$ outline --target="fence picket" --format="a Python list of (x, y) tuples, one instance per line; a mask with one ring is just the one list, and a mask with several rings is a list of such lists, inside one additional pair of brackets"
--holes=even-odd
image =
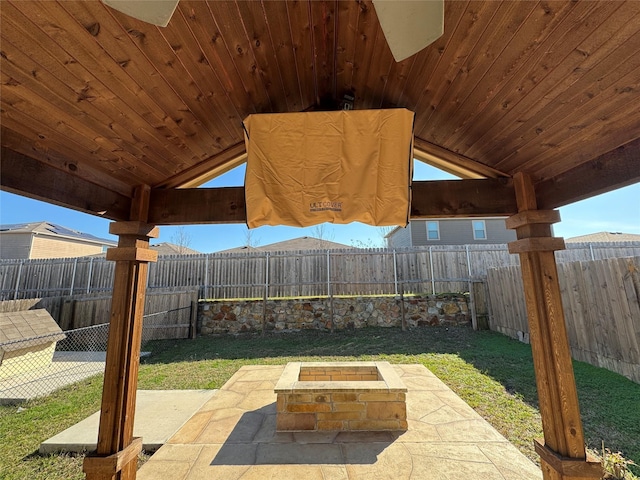
[[(204, 298), (264, 298), (266, 262), (269, 261), (269, 298), (326, 295), (329, 283), (333, 295), (395, 294), (395, 279), (405, 294), (431, 293), (433, 285), (438, 293), (468, 290), (469, 283), (486, 276), (491, 328), (513, 336), (528, 329), (522, 283), (517, 256), (508, 254), (505, 246), (437, 246), (392, 250), (378, 249), (323, 250), (267, 253), (256, 251), (239, 254), (207, 254), (162, 257), (150, 268), (148, 298), (152, 298), (157, 289), (173, 290), (183, 303), (193, 301), (193, 292), (187, 299), (180, 297), (182, 291), (200, 289)], [(640, 382), (640, 345), (640, 241), (614, 245), (569, 244), (569, 248), (556, 254), (568, 332), (575, 357), (611, 368)], [(108, 297), (112, 284), (114, 263), (99, 257), (80, 259), (26, 260), (0, 260), (0, 300), (16, 298), (14, 305), (46, 307), (56, 319), (63, 314), (61, 295), (67, 294), (72, 283), (75, 289), (91, 293), (74, 297), (73, 327), (108, 322)], [(152, 313), (175, 310), (174, 301), (167, 300), (147, 310)], [(161, 335), (168, 327), (157, 323), (155, 335)], [(173, 327), (189, 323), (189, 319), (172, 322)], [(635, 257), (623, 259), (606, 259), (621, 254)], [(563, 263), (577, 258), (581, 262)]]
[[(569, 339), (574, 358), (618, 372), (640, 384), (640, 292), (637, 287), (640, 283), (640, 256), (628, 258), (581, 261), (569, 264), (559, 264), (558, 272)], [(522, 300), (523, 294), (510, 289), (516, 284), (516, 278), (520, 276), (519, 267), (505, 267), (489, 270), (487, 278), (489, 295), (493, 313), (489, 328), (514, 336), (516, 331), (528, 331), (526, 320), (526, 310)]]
[[(149, 289), (202, 287), (207, 297), (218, 298), (261, 297), (265, 252), (253, 251), (239, 254), (208, 254), (163, 256), (149, 267)], [(467, 291), (469, 280), (486, 277), (488, 269), (518, 264), (518, 257), (508, 253), (505, 245), (465, 245), (419, 247), (396, 250), (398, 281), (406, 284), (405, 293), (429, 293), (435, 285), (435, 292)], [(88, 293), (109, 291), (112, 286), (114, 265), (103, 257), (91, 257), (82, 259), (0, 260), (0, 300), (65, 295), (73, 283), (74, 289)], [(392, 251), (383, 249), (352, 249), (331, 251), (332, 279), (335, 294), (351, 295), (380, 293), (389, 294), (395, 293), (392, 262)], [(272, 252), (270, 283), (270, 296), (310, 296), (326, 293), (326, 249), (302, 252)], [(626, 255), (640, 255), (640, 241), (616, 244), (570, 244), (567, 250), (556, 252), (558, 262), (590, 259), (592, 250), (596, 259)], [(467, 256), (471, 261), (471, 276), (467, 266)], [(73, 277), (73, 264), (78, 264)]]

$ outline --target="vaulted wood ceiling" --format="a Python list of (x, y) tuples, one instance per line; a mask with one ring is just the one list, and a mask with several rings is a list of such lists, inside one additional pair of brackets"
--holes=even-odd
[[(167, 28), (159, 28), (111, 10), (98, 1), (1, 1), (1, 115), (2, 168), (0, 182), (3, 189), (117, 219), (124, 216), (135, 185), (149, 185), (169, 210), (172, 197), (163, 196), (163, 190), (195, 185), (240, 163), (244, 152), (242, 120), (251, 113), (308, 111), (338, 108), (345, 94), (353, 95), (356, 109), (403, 107), (415, 111), (416, 156), (469, 178), (508, 177), (520, 171), (532, 175), (542, 207), (552, 208), (628, 184), (640, 181), (640, 1), (445, 2), (445, 34), (428, 48), (400, 63), (393, 60), (370, 1), (182, 1)], [(213, 196), (226, 204), (223, 191)]]

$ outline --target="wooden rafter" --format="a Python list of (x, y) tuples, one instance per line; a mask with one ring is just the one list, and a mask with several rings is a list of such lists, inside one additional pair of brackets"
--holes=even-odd
[(492, 178), (509, 177), (505, 173), (459, 154), (457, 154), (437, 145), (418, 138), (414, 139), (414, 157), (435, 167), (464, 179), (483, 178)]
[(183, 171), (179, 174), (168, 179), (155, 186), (157, 188), (195, 188), (220, 175), (238, 166), (246, 161), (246, 150), (244, 140), (227, 149), (222, 152), (203, 161), (187, 170)]
[(607, 153), (599, 156), (553, 178), (539, 183), (535, 185), (537, 201), (541, 208), (548, 209), (555, 208), (587, 198), (593, 195), (603, 193), (635, 183), (640, 182), (640, 137)]
[(84, 179), (76, 175), (55, 168), (12, 150), (1, 147), (2, 168), (1, 177), (2, 189), (11, 192), (76, 210), (114, 220), (123, 220), (128, 218), (131, 204), (130, 198)]

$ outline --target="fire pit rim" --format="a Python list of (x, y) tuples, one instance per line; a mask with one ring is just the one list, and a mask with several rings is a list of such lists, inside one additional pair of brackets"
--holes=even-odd
[[(274, 389), (274, 393), (291, 393), (303, 390), (310, 393), (322, 393), (323, 391), (336, 390), (347, 393), (365, 390), (372, 393), (383, 392), (407, 393), (407, 388), (388, 361), (347, 361), (345, 362), (288, 362)], [(329, 369), (334, 368), (373, 367), (377, 369), (380, 380), (338, 381), (299, 381), (301, 367), (322, 368)]]

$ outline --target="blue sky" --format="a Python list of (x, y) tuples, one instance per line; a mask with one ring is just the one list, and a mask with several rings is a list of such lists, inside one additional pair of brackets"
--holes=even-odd
[[(554, 226), (555, 235), (567, 238), (602, 231), (619, 232), (640, 234), (640, 183), (560, 208), (561, 222)], [(5, 224), (47, 221), (104, 238), (116, 239), (108, 233), (108, 220), (1, 191), (0, 196), (0, 223)], [(244, 225), (199, 225), (182, 227), (184, 232), (190, 239), (189, 247), (202, 252), (213, 252), (248, 244), (248, 228)], [(383, 233), (381, 229), (357, 223), (346, 225), (325, 224), (323, 235), (325, 239), (349, 245), (364, 246), (383, 246)], [(252, 230), (250, 240), (253, 245), (263, 245), (303, 236), (317, 236), (317, 228), (271, 227), (266, 226)], [(243, 185), (245, 167), (241, 166), (205, 184), (210, 187)], [(421, 162), (415, 162), (414, 180), (428, 180), (449, 179), (456, 178)], [(170, 242), (176, 238), (178, 227), (160, 227), (160, 237), (151, 243)]]

